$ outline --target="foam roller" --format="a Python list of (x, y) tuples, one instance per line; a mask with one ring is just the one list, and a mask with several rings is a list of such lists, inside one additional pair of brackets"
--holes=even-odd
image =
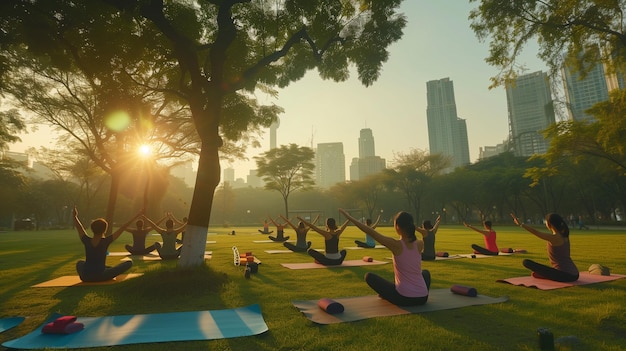
[(458, 285), (454, 285), (449, 289), (455, 294), (457, 294), (472, 297), (476, 297), (477, 295), (477, 291), (475, 288), (466, 286)]
[(318, 301), (318, 305), (321, 309), (330, 314), (335, 314), (342, 313), (344, 310), (344, 306), (340, 303), (333, 300), (329, 298), (323, 298)]

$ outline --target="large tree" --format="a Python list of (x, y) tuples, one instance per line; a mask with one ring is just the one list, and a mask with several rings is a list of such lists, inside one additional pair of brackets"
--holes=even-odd
[(295, 191), (308, 189), (314, 185), (313, 176), (315, 166), (312, 161), (315, 155), (312, 149), (307, 147), (301, 147), (296, 144), (288, 144), (272, 149), (255, 158), (257, 166), (257, 175), (263, 178), (266, 189), (278, 191), (282, 195), (285, 212), (285, 216), (289, 217), (289, 211), (288, 200), (291, 193)]
[[(261, 106), (252, 93), (259, 89), (272, 94), (272, 87), (284, 87), (302, 78), (307, 71), (316, 69), (322, 78), (345, 82), (354, 70), (363, 84), (370, 85), (378, 78), (382, 65), (388, 58), (387, 46), (401, 38), (406, 19), (396, 11), (402, 0), (294, 0), (282, 1), (222, 0), (173, 1), (153, 0), (110, 0), (67, 2), (62, 0), (10, 0), (2, 2), (8, 13), (0, 18), (8, 27), (19, 23), (10, 16), (17, 15), (31, 23), (34, 29), (47, 28), (38, 32), (43, 41), (72, 28), (75, 34), (96, 33), (96, 38), (114, 40), (132, 35), (132, 41), (122, 48), (128, 50), (142, 50), (154, 54), (154, 58), (146, 61), (147, 55), (134, 56), (119, 53), (100, 41), (84, 43), (84, 48), (103, 61), (122, 62), (123, 72), (139, 85), (167, 94), (188, 106), (201, 143), (197, 176), (180, 266), (202, 265), (214, 192), (220, 180), (220, 149), (226, 140), (238, 140), (254, 127), (270, 125), (281, 111), (276, 105)], [(166, 80), (157, 82), (134, 79), (136, 67), (147, 67), (156, 61), (167, 69)], [(74, 54), (71, 50), (50, 50), (49, 46), (43, 45), (33, 49), (55, 52), (52, 60)], [(32, 16), (36, 9), (44, 7), (46, 16)], [(119, 22), (124, 25), (113, 28), (108, 25)], [(17, 3), (22, 10), (14, 10)], [(0, 34), (0, 45), (4, 39)]]
[[(193, 120), (202, 143), (195, 187), (180, 266), (201, 265), (214, 193), (220, 179), (219, 150), (223, 143), (223, 135), (234, 140), (250, 125), (261, 124), (269, 126), (280, 111), (274, 106), (255, 106), (256, 101), (250, 95), (259, 85), (284, 87), (302, 78), (307, 71), (317, 69), (322, 78), (343, 81), (349, 78), (352, 66), (356, 69), (360, 81), (368, 86), (378, 78), (381, 67), (388, 57), (387, 47), (401, 37), (406, 19), (395, 12), (402, 0), (351, 0), (347, 1), (325, 0), (292, 0), (281, 2), (237, 0), (185, 2), (181, 1), (133, 1), (103, 0), (116, 6), (135, 17), (140, 24), (153, 28), (157, 36), (164, 39), (170, 55), (179, 70), (179, 78), (176, 82), (177, 95), (189, 103)], [(237, 110), (240, 114), (229, 113), (228, 109)], [(226, 124), (229, 128), (219, 129)]]

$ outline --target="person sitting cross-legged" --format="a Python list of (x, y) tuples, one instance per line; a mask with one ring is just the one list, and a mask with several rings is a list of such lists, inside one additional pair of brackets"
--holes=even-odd
[(315, 261), (323, 265), (341, 265), (346, 257), (346, 250), (339, 251), (338, 246), (340, 236), (347, 226), (348, 222), (347, 220), (341, 227), (337, 227), (336, 222), (334, 218), (327, 218), (326, 223), (326, 229), (322, 229), (307, 221), (299, 217), (298, 219), (325, 238), (325, 255), (313, 249), (307, 249), (308, 254), (313, 257)]

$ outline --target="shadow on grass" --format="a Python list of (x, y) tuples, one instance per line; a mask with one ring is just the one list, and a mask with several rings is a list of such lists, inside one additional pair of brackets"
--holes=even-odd
[(220, 293), (228, 280), (227, 275), (223, 273), (214, 271), (211, 267), (205, 265), (188, 269), (173, 268), (165, 266), (146, 271), (141, 276), (110, 285), (69, 287), (60, 291), (54, 296), (61, 301), (55, 309), (68, 313), (75, 310), (80, 302), (82, 314), (84, 310), (93, 315), (106, 315), (160, 313), (175, 312), (197, 310), (199, 305), (205, 310), (226, 308), (220, 298)]

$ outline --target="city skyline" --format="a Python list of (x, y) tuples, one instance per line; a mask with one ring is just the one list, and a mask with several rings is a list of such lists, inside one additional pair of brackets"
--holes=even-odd
[[(454, 81), (458, 115), (466, 120), (471, 163), (477, 161), (480, 147), (494, 146), (503, 142), (509, 134), (506, 95), (503, 87), (489, 90), (490, 78), (498, 73), (497, 69), (486, 64), (484, 59), (488, 54), (488, 43), (480, 43), (470, 28), (468, 19), (469, 11), (477, 5), (451, 0), (444, 0), (432, 3), (404, 1), (400, 9), (407, 17), (407, 25), (402, 39), (389, 47), (389, 60), (383, 64), (379, 78), (371, 87), (364, 87), (358, 81), (354, 71), (348, 81), (338, 83), (322, 80), (315, 71), (307, 73), (304, 78), (279, 91), (278, 98), (257, 95), (262, 103), (277, 104), (286, 110), (281, 116), (276, 138), (277, 145), (295, 144), (316, 147), (318, 143), (343, 142), (346, 161), (346, 175), (351, 159), (358, 156), (358, 139), (361, 128), (371, 128), (376, 136), (376, 154), (391, 163), (396, 153), (407, 153), (412, 149), (429, 150), (426, 116), (426, 85), (428, 81), (448, 78)], [(252, 158), (270, 149), (270, 132), (268, 128), (260, 141), (262, 147), (248, 150), (248, 161), (222, 162), (222, 168), (235, 168), (235, 177), (245, 179), (251, 169), (257, 168)], [(24, 142), (10, 147), (11, 151), (22, 151), (31, 146), (53, 146), (49, 142), (49, 131), (43, 129), (38, 133), (21, 136)], [(530, 46), (523, 54), (520, 63), (527, 65), (529, 71), (546, 70), (544, 65)]]

